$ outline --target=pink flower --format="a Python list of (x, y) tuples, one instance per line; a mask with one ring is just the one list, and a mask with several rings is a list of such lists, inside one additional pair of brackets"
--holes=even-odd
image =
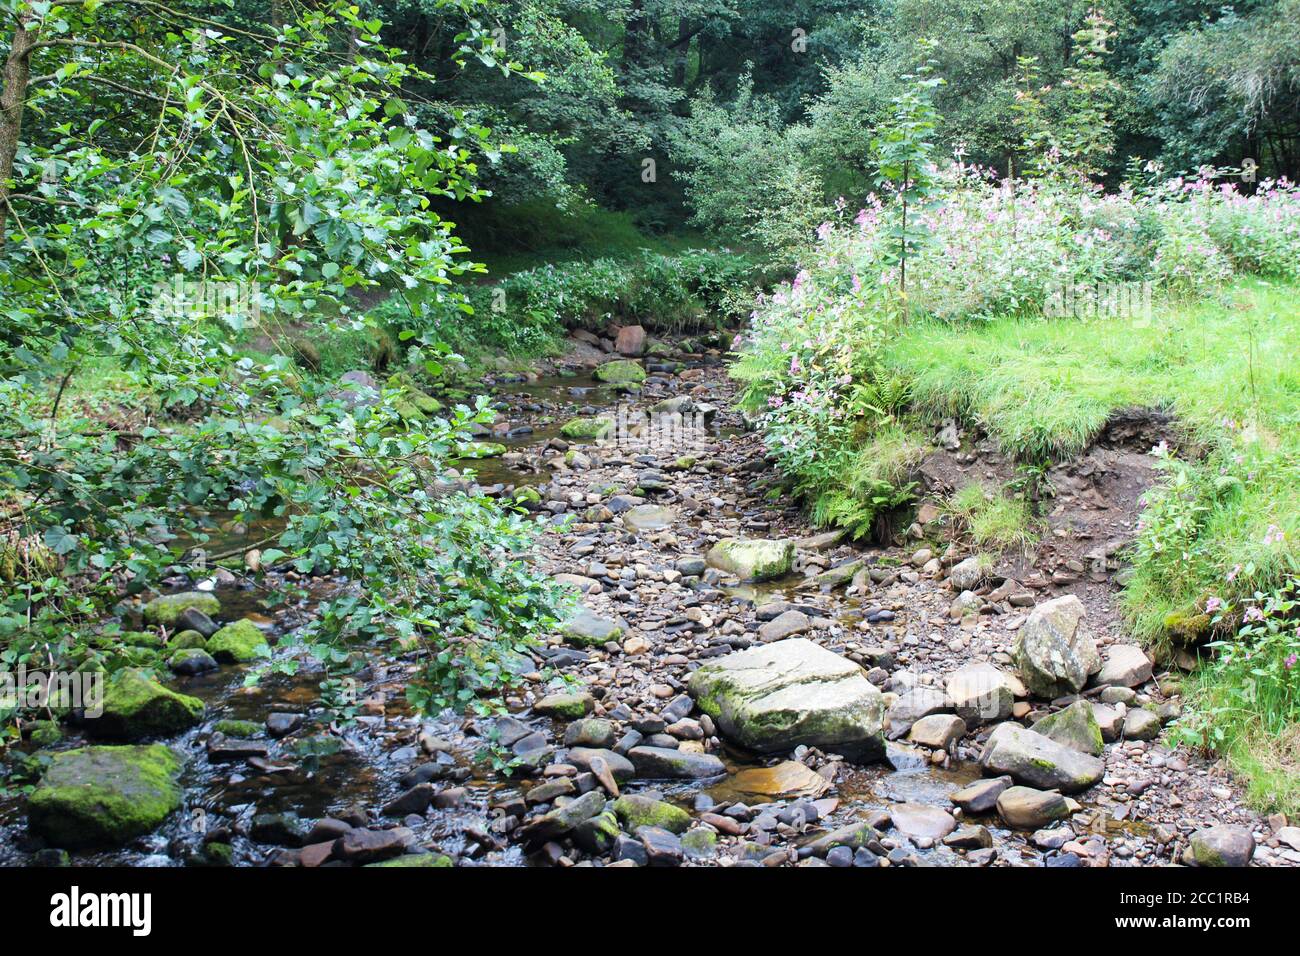
[(1223, 603), (1219, 597), (1211, 597), (1207, 599), (1204, 610), (1206, 614), (1211, 614), (1223, 607)]
[(1257, 606), (1252, 606), (1244, 613), (1244, 620), (1247, 622), (1256, 622), (1264, 620), (1265, 616), (1261, 609)]
[(1285, 667), (1289, 670), (1293, 668), (1297, 662), (1297, 655), (1294, 652), (1285, 659)]

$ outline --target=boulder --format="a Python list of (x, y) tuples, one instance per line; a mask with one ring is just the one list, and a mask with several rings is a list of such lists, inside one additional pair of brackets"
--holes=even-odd
[(593, 708), (594, 701), (591, 695), (585, 692), (574, 692), (572, 693), (556, 693), (545, 696), (534, 705), (533, 710), (537, 715), (556, 717), (571, 720), (581, 718)]
[(1013, 656), (1029, 691), (1038, 697), (1051, 699), (1076, 693), (1084, 687), (1089, 675), (1100, 669), (1101, 660), (1092, 637), (1084, 624), (1085, 608), (1076, 595), (1067, 595), (1036, 606), (1018, 633), (1013, 649)]
[(1009, 776), (995, 778), (978, 780), (949, 795), (950, 801), (967, 813), (986, 813), (993, 809), (999, 796), (1013, 784)]
[(144, 606), (143, 613), (145, 623), (174, 627), (182, 613), (189, 608), (194, 608), (209, 616), (218, 614), (220, 610), (220, 602), (213, 594), (199, 591), (189, 591), (160, 596), (150, 601)]
[(1019, 829), (1033, 830), (1069, 816), (1069, 808), (1066, 800), (1057, 790), (1040, 790), (1022, 786), (1014, 786), (1002, 791), (996, 802), (998, 813), (1008, 825)]
[(1016, 781), (1041, 789), (1058, 789), (1064, 793), (1074, 793), (1086, 789), (1099, 781), (1104, 774), (1104, 762), (1096, 757), (1081, 753), (1018, 724), (1007, 722), (998, 726), (989, 737), (979, 760), (985, 771), (1012, 776)]
[(925, 686), (918, 686), (902, 694), (888, 709), (887, 724), (890, 739), (897, 739), (907, 734), (913, 724), (925, 717), (949, 709), (949, 701), (945, 693), (937, 688)]
[(1195, 865), (1205, 867), (1243, 867), (1249, 864), (1255, 852), (1255, 843), (1253, 835), (1249, 829), (1235, 825), (1219, 825), (1195, 831), (1190, 840), (1189, 851), (1190, 859)]
[(758, 629), (758, 637), (764, 642), (773, 642), (807, 632), (811, 627), (811, 619), (803, 612), (793, 609), (784, 612), (775, 618), (760, 625)]
[(201, 721), (204, 710), (204, 702), (194, 697), (178, 693), (163, 686), (144, 672), (132, 668), (120, 672), (107, 682), (100, 716), (92, 718), (87, 714), (86, 726), (89, 732), (97, 736), (134, 740), (149, 736), (171, 735), (188, 729)]
[(873, 759), (884, 754), (883, 699), (858, 665), (803, 638), (793, 638), (756, 647), (707, 662), (692, 674), (688, 686), (700, 709), (711, 717), (725, 737), (759, 753), (786, 752), (801, 744), (860, 758)]
[(950, 581), (957, 592), (974, 590), (983, 582), (991, 565), (991, 560), (980, 556), (973, 556), (960, 561), (952, 567), (949, 574)]
[(168, 665), (174, 673), (184, 676), (192, 676), (218, 669), (219, 665), (217, 661), (204, 650), (197, 648), (187, 648), (175, 651), (168, 660)]
[(618, 331), (614, 345), (615, 351), (624, 356), (633, 357), (642, 355), (645, 350), (646, 342), (646, 330), (640, 325), (622, 326)]
[(716, 543), (705, 556), (709, 565), (735, 575), (746, 581), (761, 582), (776, 579), (789, 574), (792, 570), (795, 552), (794, 542), (762, 539), (724, 539)]
[(1032, 730), (1072, 749), (1099, 757), (1104, 751), (1103, 736), (1091, 703), (1085, 700), (1078, 700), (1066, 708), (1043, 718), (1033, 725)]
[(1104, 662), (1094, 678), (1094, 685), (1104, 686), (1136, 687), (1149, 681), (1152, 676), (1152, 663), (1145, 653), (1136, 645), (1118, 644), (1110, 647)]
[(1159, 736), (1161, 729), (1161, 721), (1158, 715), (1152, 711), (1141, 707), (1131, 709), (1126, 713), (1123, 726), (1123, 738), (1131, 740), (1154, 740)]
[(1016, 696), (1024, 696), (1025, 688), (1015, 677), (988, 663), (975, 662), (962, 667), (948, 676), (945, 688), (951, 707), (966, 723), (968, 727), (1004, 720), (1011, 715)]
[(544, 842), (566, 834), (584, 821), (596, 816), (604, 810), (606, 800), (604, 794), (599, 790), (592, 790), (541, 816), (528, 821), (523, 828), (522, 835), (527, 842)]
[(619, 359), (601, 364), (594, 370), (594, 376), (598, 381), (614, 384), (640, 384), (646, 379), (647, 373), (639, 362), (628, 359)]
[(613, 812), (626, 831), (634, 833), (642, 826), (652, 826), (661, 828), (677, 834), (682, 834), (690, 827), (691, 817), (685, 810), (663, 801), (640, 795), (623, 795), (613, 802), (612, 808)]
[(243, 619), (221, 627), (207, 642), (206, 649), (217, 661), (225, 663), (245, 663), (266, 655), (262, 650), (268, 646), (266, 636), (251, 620)]
[(580, 607), (576, 613), (561, 628), (561, 633), (566, 642), (583, 646), (601, 646), (610, 641), (616, 641), (623, 635), (625, 625), (618, 620), (598, 615), (584, 607)]
[(182, 793), (177, 781), (182, 765), (177, 755), (163, 744), (145, 746), (93, 746), (55, 754), (27, 803), (30, 829), (57, 847), (66, 848), (121, 844), (156, 829), (182, 803)]
[(639, 746), (629, 749), (627, 756), (634, 766), (637, 778), (692, 779), (702, 779), (723, 775), (727, 770), (716, 756), (676, 749), (647, 746)]
[(605, 438), (612, 434), (614, 427), (614, 423), (611, 419), (604, 417), (598, 418), (575, 418), (565, 423), (561, 428), (561, 436), (570, 440), (595, 440)]

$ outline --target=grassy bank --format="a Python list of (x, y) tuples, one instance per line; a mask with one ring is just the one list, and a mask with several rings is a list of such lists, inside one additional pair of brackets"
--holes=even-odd
[(971, 328), (922, 323), (899, 337), (884, 351), (885, 366), (908, 382), (912, 413), (932, 419), (951, 415), (981, 425), (1008, 451), (1027, 461), (1065, 459), (1087, 447), (1114, 411), (1135, 406), (1170, 410), (1187, 439), (1183, 456), (1162, 458), (1163, 479), (1147, 496), (1124, 600), (1137, 637), (1165, 657), (1179, 646), (1213, 644), (1218, 655), (1196, 675), (1193, 713), (1182, 723), (1185, 734), (1222, 750), (1251, 780), (1252, 794), (1260, 804), (1300, 809), (1300, 738), (1295, 656), (1300, 644), (1287, 593), (1296, 580), (1300, 511), (1300, 287), (1243, 278), (1210, 301), (1160, 303), (1150, 321), (1001, 319)]
[[(1177, 733), (1226, 755), (1249, 776), (1257, 803), (1300, 810), (1300, 634), (1296, 633), (1300, 509), (1300, 190), (1272, 182), (1247, 195), (1218, 183), (1175, 180), (1152, 189), (1103, 194), (1049, 179), (1009, 186), (953, 178), (914, 222), (921, 237), (908, 252), (904, 296), (897, 206), (874, 204), (824, 227), (796, 278), (760, 300), (734, 368), (791, 492), (805, 500), (817, 522), (848, 526), (856, 535), (889, 530), (889, 511), (912, 496), (911, 479), (938, 422), (952, 417), (985, 431), (1014, 459), (1019, 473), (1007, 486), (959, 490), (948, 510), (984, 551), (1025, 545), (1039, 529), (1033, 508), (1053, 465), (1086, 449), (1118, 409), (1159, 409), (1173, 420), (1172, 442), (1155, 457), (1161, 474), (1144, 496), (1123, 599), (1135, 635), (1165, 661), (1200, 654), (1192, 704)], [(1122, 308), (1091, 308), (1136, 288), (1145, 290)]]

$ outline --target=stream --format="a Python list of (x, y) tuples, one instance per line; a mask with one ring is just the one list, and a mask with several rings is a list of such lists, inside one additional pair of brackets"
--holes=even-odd
[[(646, 716), (681, 693), (692, 655), (717, 646), (715, 630), (752, 631), (760, 608), (799, 608), (814, 622), (808, 637), (858, 660), (887, 648), (898, 663), (936, 674), (975, 650), (996, 661), (1004, 651), (997, 618), (935, 624), (951, 599), (931, 580), (900, 580), (867, 594), (817, 589), (811, 578), (829, 562), (855, 555), (880, 568), (899, 558), (898, 548), (847, 547), (773, 583), (746, 585), (695, 578), (685, 603), (668, 568), (725, 533), (798, 538), (815, 533), (789, 501), (765, 502), (749, 463), (761, 449), (733, 410), (720, 353), (716, 349), (645, 361), (649, 376), (639, 395), (623, 395), (582, 369), (551, 370), (527, 380), (495, 383), (500, 426), (484, 437), (505, 444), (506, 456), (458, 463), (487, 494), (507, 494), (520, 485), (536, 486), (555, 517), (611, 502), (598, 486), (629, 490), (674, 455), (573, 443), (592, 459), (585, 469), (566, 465), (559, 428), (573, 416), (614, 415), (621, 401), (641, 404), (690, 393), (720, 409), (696, 455), (722, 464), (663, 473), (669, 488), (646, 499), (669, 504), (679, 519), (669, 528), (631, 534), (616, 521), (571, 532), (554, 522), (541, 547), (547, 568), (594, 582), (585, 603), (600, 597), (600, 613), (620, 614), (649, 645), (647, 651), (590, 647), (569, 656), (568, 672), (601, 690), (596, 707), (625, 729), (640, 724), (665, 736)], [(424, 811), (400, 815), (410, 843), (450, 856), (460, 865), (506, 866), (611, 862), (609, 852), (585, 853), (552, 842), (540, 849), (517, 839), (520, 806), (543, 780), (584, 779), (568, 770), (520, 779), (492, 771), (482, 757), (489, 721), (458, 717), (420, 718), (407, 708), (400, 690), (414, 663), (375, 648), (361, 671), (363, 710), (354, 725), (334, 731), (316, 723), (321, 672), (305, 666), (293, 676), (270, 675), (248, 688), (242, 665), (163, 682), (207, 705), (202, 724), (166, 742), (185, 755), (183, 807), (156, 831), (117, 849), (73, 851), (72, 865), (174, 866), (213, 863), (204, 846), (225, 843), (238, 865), (292, 865), (312, 823), (325, 817), (375, 829), (398, 822), (382, 808), (408, 790), (413, 767), (438, 763), (433, 802)], [(742, 830), (685, 855), (694, 866), (805, 861), (810, 840), (858, 821), (880, 820), (898, 803), (952, 811), (951, 794), (980, 779), (977, 732), (945, 755), (893, 740), (882, 761), (859, 765), (816, 752), (792, 755), (828, 779), (825, 793), (809, 799), (769, 797), (736, 786), (737, 774), (774, 765), (787, 755), (761, 757), (717, 742), (726, 774), (713, 780), (628, 780), (622, 792), (650, 794), (696, 814), (724, 815)], [(1167, 862), (1202, 784), (1177, 788), (1205, 770), (1155, 743), (1111, 746), (1106, 784), (1080, 795), (1068, 841), (1010, 829), (993, 814), (956, 821), (987, 827), (991, 853), (889, 831), (874, 855), (891, 865), (1118, 865)], [(310, 602), (267, 610), (259, 600), (268, 592), (245, 584), (218, 588), (220, 623), (251, 616), (274, 636), (290, 633), (312, 612)], [(212, 759), (207, 748), (216, 721), (234, 719), (264, 724), (271, 714), (301, 715), (303, 726), (277, 738), (264, 731), (250, 741), (264, 750), (238, 759)], [(43, 846), (26, 828), (24, 798), (0, 799), (0, 865), (28, 865)], [(544, 739), (562, 766), (565, 721), (537, 715), (531, 708), (548, 688), (541, 685), (511, 702), (513, 713)], [(265, 526), (215, 531), (210, 550), (227, 549), (265, 537)], [(768, 819), (801, 802), (814, 804), (816, 822), (790, 827)], [(1124, 787), (1138, 775), (1160, 782), (1184, 796), (1173, 806), (1149, 788)], [(286, 815), (293, 835), (276, 843), (271, 817)], [(54, 749), (72, 749), (88, 742), (71, 727)], [(566, 653), (558, 639), (533, 662), (537, 666)], [(267, 574), (258, 588), (275, 588), (276, 574)], [(338, 587), (337, 581), (312, 581), (313, 589)], [(1173, 840), (1155, 829), (1162, 822), (1175, 831)], [(918, 642), (934, 644), (933, 654), (918, 653)]]

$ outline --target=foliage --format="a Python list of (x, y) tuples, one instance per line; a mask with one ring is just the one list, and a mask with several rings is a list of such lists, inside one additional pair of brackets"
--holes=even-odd
[(906, 272), (909, 258), (919, 251), (931, 237), (932, 233), (922, 215), (936, 192), (938, 179), (930, 161), (934, 146), (930, 140), (936, 125), (937, 114), (933, 105), (931, 91), (942, 83), (941, 78), (930, 76), (931, 68), (927, 63), (915, 76), (904, 77), (910, 82), (893, 101), (894, 113), (892, 122), (885, 126), (872, 144), (877, 171), (877, 184), (893, 202), (889, 207), (889, 217), (892, 221), (886, 231), (888, 239), (884, 247), (884, 262), (898, 266), (898, 288), (904, 319), (908, 314)]
[[(466, 495), (433, 496), (453, 451), (491, 412), (458, 406), (446, 420), (402, 418), (399, 388), (361, 404), (291, 370), (283, 356), (264, 363), (251, 357), (254, 335), (287, 352), (286, 330), (329, 324), (361, 333), (376, 326), (354, 308), (357, 291), (387, 287), (411, 290), (419, 312), (404, 333), (408, 363), (435, 373), (446, 350), (426, 318), (463, 305), (450, 279), (470, 269), (449, 223), (430, 211), (429, 196), (463, 200), (479, 195), (464, 136), (485, 144), (489, 132), (468, 122), (446, 137), (419, 125), (408, 89), (435, 79), (378, 40), (382, 24), (342, 2), (298, 10), (292, 22), (246, 26), (210, 18), (208, 4), (159, 5), (133, 0), (120, 4), (9, 4), (32, 76), (25, 109), (41, 119), (13, 152), (0, 220), (0, 475), (8, 559), (0, 638), (5, 663), (113, 669), (129, 664), (157, 665), (156, 651), (134, 645), (121, 623), (125, 599), (153, 590), (168, 575), (205, 573), (177, 562), (188, 542), (203, 542), (202, 517), (221, 512), (281, 525), (262, 562), (348, 577), (350, 587), (323, 602), (320, 618), (294, 638), (331, 667), (343, 663), (347, 643), (387, 637), (425, 649), (422, 679), (411, 686), (418, 707), (466, 706), (506, 682), (502, 660), (555, 621), (558, 594), (524, 560), (531, 534), (522, 517)], [(153, 412), (136, 428), (63, 402), (83, 368), (109, 367), (149, 394)], [(496, 58), (483, 30), (469, 29), (457, 42), (448, 66), (475, 55), (511, 75), (519, 68)], [(445, 666), (448, 647), (456, 647), (457, 667)]]

